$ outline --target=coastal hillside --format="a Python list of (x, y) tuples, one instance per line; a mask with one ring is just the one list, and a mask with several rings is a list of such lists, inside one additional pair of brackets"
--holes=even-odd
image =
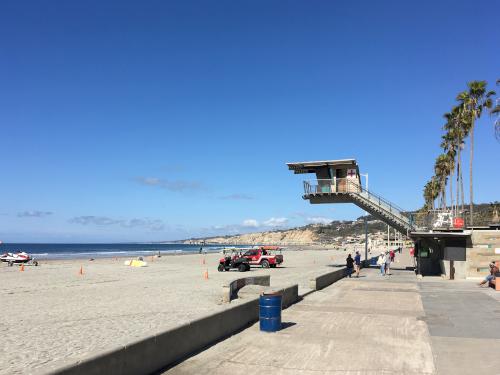
[[(361, 219), (353, 221), (333, 221), (329, 224), (311, 224), (306, 226), (283, 230), (277, 230), (224, 236), (188, 239), (180, 242), (188, 244), (201, 243), (211, 244), (252, 245), (260, 244), (279, 245), (311, 245), (334, 244), (342, 242), (349, 238), (354, 238), (364, 236), (364, 221)], [(369, 233), (374, 234), (379, 233), (385, 230), (386, 225), (377, 220), (370, 220), (368, 224), (369, 228)]]
[[(340, 245), (348, 241), (358, 242), (359, 243), (364, 241), (364, 217), (360, 217), (356, 220), (350, 221), (333, 221), (328, 224), (314, 224), (283, 230), (279, 230), (212, 237), (193, 238), (184, 240), (178, 242), (188, 244), (198, 244), (202, 243), (211, 244), (244, 245), (255, 245), (259, 244), (278, 245)], [(495, 202), (488, 204), (480, 204), (474, 205), (474, 214), (476, 225), (482, 225), (493, 222), (498, 220), (499, 203)], [(386, 235), (387, 225), (371, 216), (371, 215), (366, 216), (368, 223), (368, 231), (370, 240), (380, 240)], [(418, 222), (419, 217), (417, 214), (416, 218)]]

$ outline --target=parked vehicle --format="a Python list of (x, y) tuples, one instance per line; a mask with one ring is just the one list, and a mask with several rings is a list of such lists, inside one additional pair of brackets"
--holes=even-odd
[(238, 251), (231, 251), (231, 253), (226, 255), (220, 259), (218, 267), (218, 272), (228, 271), (232, 269), (238, 269), (239, 272), (245, 272), (250, 270), (250, 265), (248, 259), (240, 255), (239, 255)]
[(282, 247), (274, 246), (261, 246), (250, 249), (243, 254), (243, 257), (247, 258), (250, 265), (260, 266), (263, 268), (274, 268), (279, 265), (283, 263)]
[(30, 255), (25, 252), (21, 252), (13, 253), (7, 252), (0, 256), (0, 261), (8, 263), (10, 267), (14, 264), (19, 264), (23, 263), (24, 264), (29, 263), (34, 265), (38, 265), (38, 261), (37, 263)]

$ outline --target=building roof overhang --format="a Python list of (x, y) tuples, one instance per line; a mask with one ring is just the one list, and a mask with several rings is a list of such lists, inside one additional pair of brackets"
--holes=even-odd
[(311, 161), (306, 162), (286, 163), (289, 169), (289, 170), (293, 170), (295, 174), (311, 173), (315, 173), (318, 169), (328, 167), (342, 168), (340, 167), (348, 168), (352, 168), (356, 169), (359, 175), (359, 169), (355, 159), (339, 159), (337, 160)]
[(434, 231), (432, 232), (428, 231), (422, 232), (412, 232), (410, 233), (410, 237), (415, 238), (415, 237), (426, 238), (461, 238), (471, 236), (472, 232), (468, 230), (463, 230), (465, 231), (455, 232), (438, 232)]

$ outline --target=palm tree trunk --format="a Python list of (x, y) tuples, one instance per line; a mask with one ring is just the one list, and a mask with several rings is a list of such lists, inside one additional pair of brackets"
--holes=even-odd
[(442, 208), (445, 209), (446, 209), (446, 180), (444, 179), (441, 185), (442, 185)]
[(470, 174), (469, 178), (470, 184), (470, 225), (473, 225), (473, 161), (474, 139), (474, 121), (475, 119), (473, 114), (471, 121), (470, 138)]
[(461, 209), (463, 213), (464, 211), (465, 199), (464, 195), (465, 195), (464, 191), (463, 176), (462, 169), (463, 171), (463, 167), (461, 164), (460, 171), (460, 176), (461, 194)]
[(451, 172), (449, 181), (450, 183), (450, 208), (452, 211), (453, 213), (453, 203), (454, 205), (453, 198), (453, 184), (452, 184), (454, 172), (454, 168), (450, 168)]
[(460, 187), (459, 183), (460, 169), (460, 145), (457, 145), (457, 174), (456, 197), (456, 213), (458, 217), (459, 205), (459, 195)]

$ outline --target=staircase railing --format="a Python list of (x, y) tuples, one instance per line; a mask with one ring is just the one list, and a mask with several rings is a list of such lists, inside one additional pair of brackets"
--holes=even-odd
[(408, 212), (399, 206), (389, 201), (378, 194), (372, 192), (368, 190), (364, 187), (353, 181), (348, 182), (354, 186), (348, 190), (353, 191), (355, 187), (359, 189), (357, 195), (364, 197), (374, 204), (377, 205), (390, 213), (394, 216), (410, 226), (413, 227), (414, 222), (412, 213)]
[(392, 213), (399, 213), (404, 214), (402, 213), (406, 210), (403, 209), (399, 206), (389, 201), (378, 194), (371, 192), (373, 191), (366, 190), (363, 186), (359, 186), (359, 184), (352, 183), (350, 182), (352, 184), (357, 188), (359, 189), (359, 193), (363, 195), (373, 202), (378, 204), (380, 206), (385, 206), (388, 211)]
[(353, 194), (367, 200), (372, 204), (381, 208), (406, 225), (414, 228), (414, 221), (413, 214), (405, 210), (384, 198), (380, 195), (368, 190), (363, 186), (359, 184), (357, 180), (352, 178), (334, 178), (332, 179), (323, 179), (304, 181), (304, 191), (305, 195), (317, 194), (346, 193)]

